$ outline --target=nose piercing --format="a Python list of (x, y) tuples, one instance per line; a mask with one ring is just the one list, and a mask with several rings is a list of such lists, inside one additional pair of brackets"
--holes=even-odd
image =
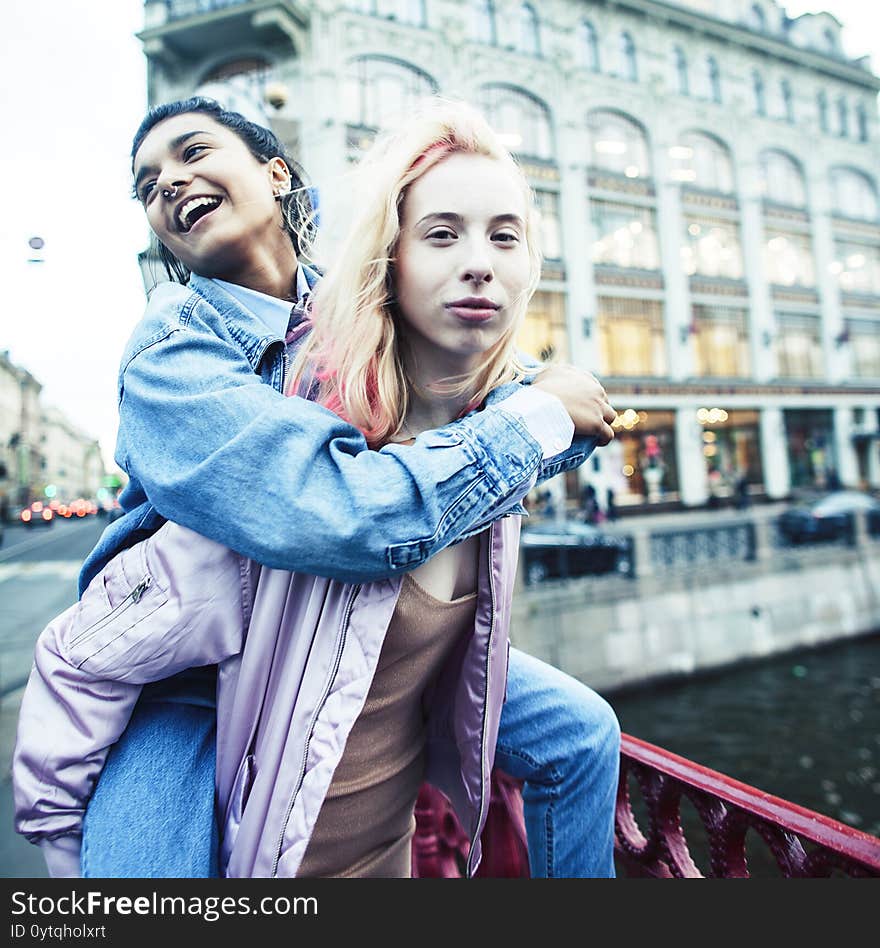
[(175, 186), (171, 189), (167, 188), (163, 189), (163, 194), (166, 199), (174, 199), (177, 195), (179, 189)]

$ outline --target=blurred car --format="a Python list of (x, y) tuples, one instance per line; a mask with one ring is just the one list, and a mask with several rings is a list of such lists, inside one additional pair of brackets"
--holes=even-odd
[(853, 528), (855, 512), (862, 511), (866, 514), (869, 533), (880, 534), (880, 502), (870, 494), (853, 490), (842, 490), (832, 492), (812, 501), (800, 504), (780, 514), (777, 523), (781, 534), (792, 544), (836, 539), (849, 536)]
[(80, 497), (72, 501), (68, 506), (72, 517), (83, 518), (88, 516), (97, 514), (99, 509), (97, 504), (93, 501)]
[(631, 538), (603, 532), (600, 528), (576, 521), (546, 521), (532, 525), (523, 525), (520, 541), (520, 553), (523, 563), (523, 574), (528, 585), (533, 585), (548, 579), (560, 579), (614, 573), (625, 576), (633, 575), (633, 556)]
[(55, 514), (53, 510), (48, 506), (39, 501), (35, 501), (21, 511), (19, 516), (23, 524), (29, 527), (36, 525), (49, 526), (54, 522)]

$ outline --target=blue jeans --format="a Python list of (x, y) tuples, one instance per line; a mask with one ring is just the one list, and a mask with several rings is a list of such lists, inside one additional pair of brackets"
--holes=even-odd
[(530, 872), (533, 878), (614, 878), (614, 811), (619, 772), (620, 728), (614, 712), (603, 698), (573, 678), (527, 654), (512, 648), (508, 680), (508, 696), (502, 711), (495, 760), (496, 767), (523, 782), (523, 800), (529, 852)]
[[(614, 712), (600, 696), (564, 673), (516, 649), (511, 648), (507, 699), (502, 713), (496, 752), (496, 765), (511, 776), (524, 781), (523, 798), (532, 877), (613, 877), (614, 805), (618, 779), (620, 732)], [(217, 827), (213, 812), (215, 715), (209, 708), (141, 700), (123, 737), (113, 748), (88, 808), (84, 825), (83, 874), (88, 877), (201, 877), (217, 875)]]

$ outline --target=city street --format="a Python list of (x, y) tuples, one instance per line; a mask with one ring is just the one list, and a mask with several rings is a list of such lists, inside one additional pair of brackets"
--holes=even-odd
[(94, 545), (107, 522), (100, 515), (73, 521), (59, 520), (49, 527), (28, 528), (16, 525), (6, 528), (3, 545), (0, 549), (0, 711), (0, 752), (3, 764), (0, 794), (0, 875), (7, 877), (41, 877), (47, 874), (38, 850), (19, 837), (12, 828), (12, 796), (9, 770), (18, 712), (23, 690), (31, 667), (34, 642), (46, 624), (76, 601), (76, 581), (82, 561)]

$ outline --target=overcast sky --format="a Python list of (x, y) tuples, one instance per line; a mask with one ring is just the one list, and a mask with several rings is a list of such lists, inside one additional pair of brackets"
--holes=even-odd
[[(59, 405), (82, 431), (100, 440), (108, 466), (112, 464), (117, 421), (115, 391), (117, 367), (122, 348), (144, 307), (143, 286), (135, 257), (147, 244), (147, 229), (139, 206), (130, 199), (128, 145), (146, 107), (145, 61), (134, 33), (142, 27), (143, 0), (5, 0), (0, 48), (0, 102), (5, 128), (0, 173), (0, 269), (3, 305), (0, 314), (0, 350), (8, 349), (14, 362), (28, 369), (43, 385), (44, 401)], [(875, 0), (828, 0), (827, 4), (790, 1), (784, 5), (791, 15), (828, 9), (844, 26), (844, 46), (852, 57), (872, 53), (875, 73), (880, 69), (880, 10)], [(29, 262), (28, 240), (37, 235), (45, 241), (41, 264)]]

